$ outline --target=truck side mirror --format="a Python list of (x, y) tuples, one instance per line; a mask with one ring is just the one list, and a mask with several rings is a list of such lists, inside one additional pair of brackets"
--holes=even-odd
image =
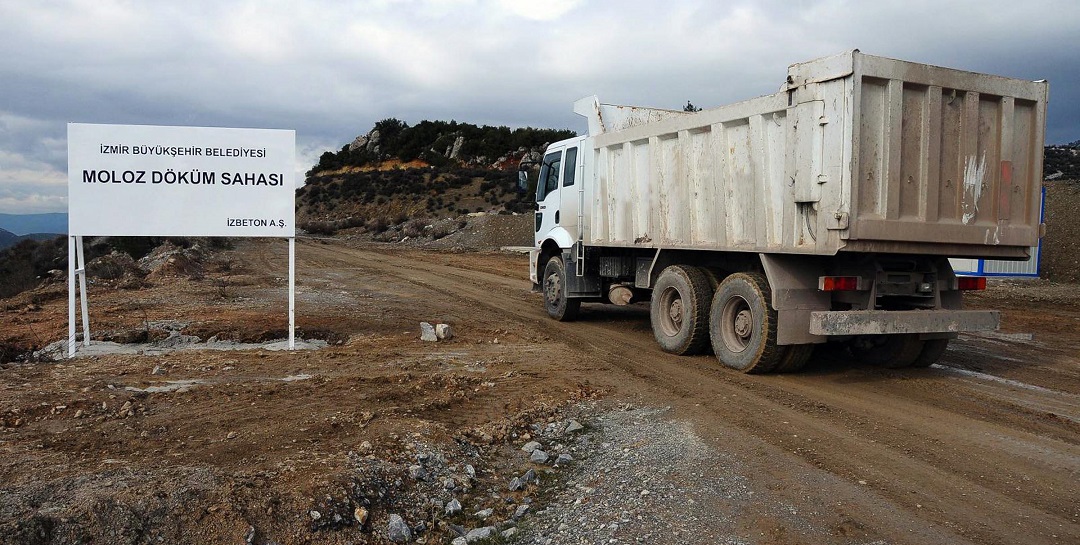
[(519, 165), (517, 187), (520, 192), (529, 192), (530, 186), (530, 173), (536, 170), (540, 163), (536, 161), (523, 160)]

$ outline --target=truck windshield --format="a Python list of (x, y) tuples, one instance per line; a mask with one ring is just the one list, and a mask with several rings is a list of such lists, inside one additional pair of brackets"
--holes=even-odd
[(536, 202), (542, 202), (549, 193), (555, 190), (559, 187), (559, 178), (561, 162), (561, 151), (556, 151), (546, 155), (543, 161), (537, 186)]

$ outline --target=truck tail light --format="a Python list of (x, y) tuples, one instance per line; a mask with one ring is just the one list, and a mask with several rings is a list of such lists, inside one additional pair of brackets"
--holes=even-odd
[(860, 277), (854, 276), (824, 276), (819, 278), (819, 290), (824, 291), (856, 291), (860, 289)]
[(986, 290), (986, 277), (977, 277), (966, 276), (957, 278), (957, 290)]

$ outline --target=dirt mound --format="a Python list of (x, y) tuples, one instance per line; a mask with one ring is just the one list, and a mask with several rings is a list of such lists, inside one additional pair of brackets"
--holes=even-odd
[(188, 248), (179, 248), (169, 242), (160, 246), (138, 262), (139, 266), (148, 271), (147, 280), (155, 281), (167, 278), (174, 278), (179, 277), (196, 279), (202, 278), (206, 271), (206, 262), (208, 253), (198, 244)]
[(512, 246), (533, 246), (533, 215), (500, 215), (484, 214), (469, 217), (464, 227), (444, 237), (432, 242), (431, 247), (443, 249), (452, 248), (460, 248), (478, 250), (496, 250), (503, 247)]
[(164, 278), (171, 277), (201, 278), (205, 271), (202, 263), (187, 255), (181, 252), (178, 252), (170, 256), (157, 268), (148, 275), (148, 279), (157, 280)]
[(115, 250), (109, 254), (94, 259), (87, 263), (87, 276), (90, 278), (113, 280), (122, 278), (126, 275), (144, 276), (146, 272), (141, 270), (130, 255)]
[(147, 272), (141, 268), (129, 254), (115, 250), (109, 254), (94, 259), (87, 263), (87, 277), (101, 281), (110, 282), (123, 289), (136, 289), (145, 287)]
[(1046, 234), (1042, 241), (1041, 276), (1057, 282), (1080, 282), (1080, 219), (1076, 213), (1080, 208), (1080, 181), (1070, 180), (1054, 180), (1044, 184), (1046, 196), (1044, 221), (1047, 225)]
[(415, 218), (396, 225), (387, 226), (381, 232), (355, 232), (341, 238), (363, 242), (381, 242), (413, 248), (462, 251), (496, 251), (504, 247), (533, 246), (533, 216), (525, 214), (498, 214), (480, 212), (452, 218), (445, 218), (436, 220)]

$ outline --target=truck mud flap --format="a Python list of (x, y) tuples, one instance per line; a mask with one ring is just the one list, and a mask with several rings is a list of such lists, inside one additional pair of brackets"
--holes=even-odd
[(999, 311), (930, 310), (888, 311), (820, 311), (810, 312), (810, 333), (816, 335), (862, 335), (924, 333), (950, 333), (997, 330), (1000, 322)]
[(533, 291), (540, 291), (539, 276), (539, 272), (537, 269), (538, 264), (537, 264), (541, 251), (538, 247), (530, 250), (529, 259), (529, 270), (530, 280), (534, 287)]
[(577, 298), (588, 298), (599, 297), (601, 294), (601, 277), (586, 266), (584, 275), (579, 276), (575, 273), (579, 268), (576, 252), (572, 251), (563, 251), (563, 257), (566, 264), (567, 278), (566, 277), (568, 297)]

